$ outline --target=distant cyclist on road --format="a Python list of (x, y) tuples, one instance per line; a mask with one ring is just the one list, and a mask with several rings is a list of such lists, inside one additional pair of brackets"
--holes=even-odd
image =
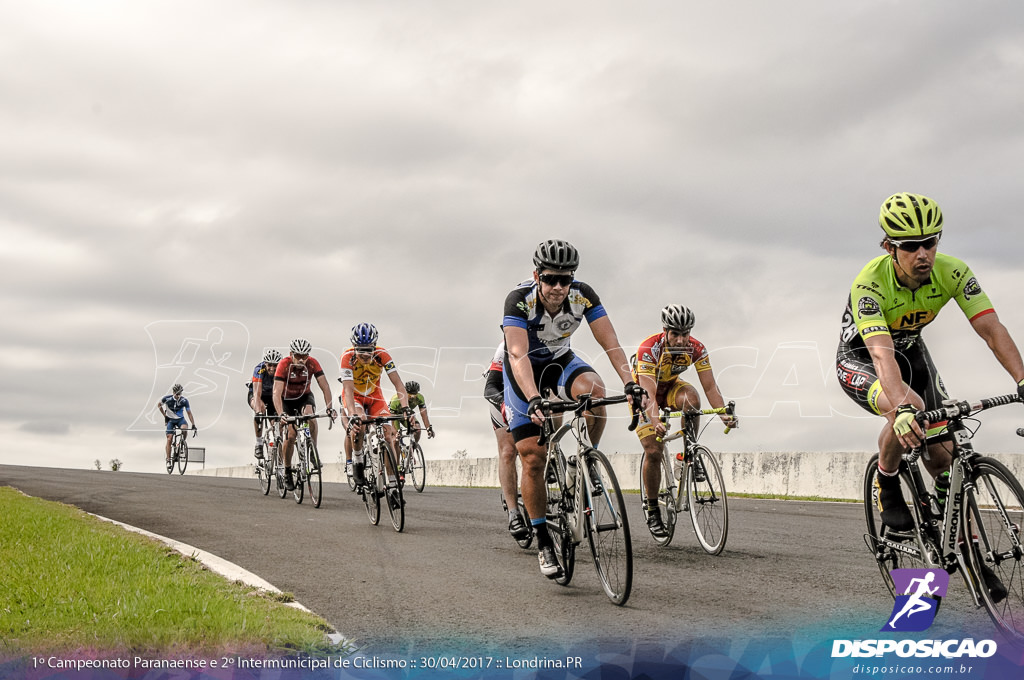
[[(955, 300), (973, 327), (1017, 385), (1017, 392), (1024, 398), (1024, 363), (1017, 347), (970, 268), (963, 261), (936, 251), (943, 229), (943, 214), (934, 200), (918, 194), (898, 193), (883, 201), (878, 219), (885, 235), (881, 245), (886, 254), (871, 260), (854, 280), (844, 314), (836, 366), (838, 379), (846, 394), (864, 409), (887, 419), (879, 438), (879, 462), (876, 483), (877, 504), (884, 524), (897, 531), (911, 530), (914, 521), (902, 494), (898, 472), (903, 452), (924, 442), (925, 432), (915, 420), (918, 411), (936, 409), (949, 396), (920, 334), (948, 301)], [(949, 485), (948, 433), (931, 440), (922, 463), (936, 480), (936, 493), (942, 500)], [(1007, 590), (987, 567), (985, 580), (995, 602), (1004, 598)], [(928, 434), (939, 434), (946, 423), (928, 423)]]
[[(365, 461), (363, 447), (363, 428), (359, 418), (365, 416), (374, 417), (390, 415), (390, 409), (383, 396), (380, 384), (382, 374), (386, 373), (395, 388), (404, 415), (411, 415), (408, 396), (393, 359), (386, 349), (377, 346), (378, 331), (371, 323), (360, 323), (353, 327), (350, 339), (352, 346), (343, 353), (340, 362), (343, 406), (350, 419), (347, 425), (349, 431), (346, 449), (350, 449), (353, 463), (353, 478), (358, 486), (365, 485)], [(386, 438), (393, 451), (397, 451), (395, 429), (388, 423), (384, 428)], [(396, 471), (388, 470), (388, 483), (397, 485)]]
[[(641, 343), (634, 358), (633, 379), (654, 399), (649, 399), (636, 432), (646, 453), (643, 472), (647, 496), (648, 528), (654, 536), (660, 538), (668, 535), (658, 506), (658, 494), (662, 473), (662, 458), (666, 446), (657, 440), (667, 432), (666, 425), (661, 421), (659, 409), (667, 407), (674, 411), (701, 408), (701, 400), (696, 388), (681, 378), (681, 374), (693, 365), (704, 392), (713, 408), (724, 408), (726, 404), (715, 379), (707, 350), (704, 345), (690, 334), (695, 322), (695, 315), (689, 308), (674, 303), (665, 307), (661, 312), (662, 332), (650, 336)], [(737, 417), (721, 414), (721, 418), (727, 427), (737, 427)], [(693, 418), (688, 425), (694, 429), (688, 433), (695, 440), (698, 420)]]
[[(428, 416), (425, 397), (420, 390), (420, 384), (416, 381), (408, 381), (404, 383), (408, 401), (408, 406), (412, 411), (408, 419), (415, 442), (419, 442), (422, 428), (415, 416), (415, 409), (418, 408), (429, 440), (434, 437), (434, 431)], [(392, 414), (400, 415), (404, 412), (399, 395), (395, 394), (389, 402), (389, 409)], [(404, 429), (403, 421), (396, 421), (400, 429)]]
[[(317, 409), (311, 383), (315, 380), (323, 394), (328, 415), (333, 419), (335, 415), (330, 387), (320, 363), (310, 355), (312, 347), (309, 341), (303, 338), (297, 338), (291, 342), (289, 356), (285, 357), (278, 363), (274, 379), (273, 403), (278, 413), (284, 416), (311, 415)], [(294, 489), (293, 471), (291, 465), (294, 444), (297, 434), (295, 423), (290, 421), (284, 445), (285, 480), (286, 488), (290, 491)], [(315, 444), (318, 436), (317, 420), (309, 420), (310, 433)]]
[(281, 352), (275, 349), (268, 349), (265, 353), (262, 361), (255, 366), (251, 381), (248, 386), (248, 402), (255, 414), (253, 421), (256, 439), (255, 448), (255, 457), (260, 460), (264, 457), (262, 435), (263, 427), (267, 426), (265, 421), (255, 417), (263, 415), (277, 415), (277, 411), (274, 405), (273, 394), (275, 382), (274, 378), (277, 366), (282, 358)]
[(167, 462), (171, 461), (171, 445), (174, 429), (179, 428), (186, 432), (189, 428), (185, 415), (191, 424), (193, 431), (193, 436), (198, 433), (188, 399), (183, 396), (183, 387), (179, 384), (173, 384), (171, 394), (163, 397), (157, 404), (157, 408), (164, 417), (166, 437), (165, 453)]
[[(632, 379), (627, 358), (620, 345), (611, 322), (596, 292), (587, 284), (574, 279), (579, 263), (578, 250), (564, 240), (549, 240), (538, 244), (533, 259), (535, 269), (532, 279), (522, 283), (508, 294), (505, 301), (503, 322), (506, 350), (504, 362), (504, 398), (511, 433), (522, 461), (522, 497), (538, 538), (540, 571), (549, 578), (557, 578), (561, 571), (556, 559), (553, 542), (545, 526), (546, 490), (544, 475), (546, 451), (538, 442), (545, 416), (540, 408), (546, 392), (568, 401), (588, 393), (598, 399), (606, 396), (604, 383), (594, 369), (573, 353), (570, 347), (570, 337), (585, 321), (621, 380), (631, 403), (641, 406), (645, 393)], [(587, 428), (592, 442), (598, 445), (605, 426), (605, 410), (602, 406), (587, 415)]]

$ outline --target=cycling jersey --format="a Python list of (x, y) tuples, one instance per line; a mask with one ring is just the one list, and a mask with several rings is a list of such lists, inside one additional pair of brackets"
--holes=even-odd
[(883, 255), (871, 260), (854, 281), (843, 317), (840, 350), (864, 347), (864, 339), (881, 334), (890, 334), (897, 350), (906, 350), (918, 341), (922, 329), (934, 320), (941, 309), (950, 299), (955, 299), (963, 312), (971, 321), (995, 310), (969, 267), (962, 260), (937, 252), (929, 281), (916, 290), (909, 289), (898, 281), (891, 256)]
[(373, 352), (369, 359), (364, 361), (355, 361), (355, 348), (350, 348), (343, 353), (340, 361), (342, 381), (353, 380), (355, 393), (361, 395), (369, 395), (379, 389), (381, 376), (384, 372), (390, 374), (395, 373), (397, 369), (391, 356), (385, 349), (378, 347)]
[(494, 371), (502, 371), (503, 367), (505, 352), (505, 344), (504, 341), (499, 344), (488, 368), (487, 372)]
[(520, 284), (506, 297), (502, 327), (516, 327), (526, 329), (529, 341), (528, 355), (533, 363), (543, 363), (570, 353), (570, 337), (581, 325), (584, 319), (590, 324), (607, 314), (596, 293), (588, 284), (578, 281), (572, 283), (560, 309), (553, 315), (549, 314), (539, 299), (539, 285), (531, 279)]
[(165, 417), (166, 418), (174, 418), (180, 419), (184, 417), (184, 411), (190, 410), (190, 405), (188, 399), (183, 397), (175, 397), (172, 395), (167, 395), (160, 400)]
[[(422, 392), (415, 395), (408, 395), (408, 403), (410, 408), (425, 408), (426, 402)], [(392, 413), (400, 413), (402, 410), (401, 402), (398, 394), (395, 394), (391, 399), (389, 403), (389, 408)]]
[(710, 358), (705, 346), (691, 335), (689, 339), (689, 345), (678, 352), (670, 352), (667, 348), (665, 331), (650, 336), (641, 343), (634, 358), (636, 363), (632, 368), (633, 379), (637, 381), (640, 375), (650, 376), (659, 385), (675, 382), (678, 376), (693, 365), (697, 372), (711, 370)]
[(250, 385), (250, 392), (260, 389), (262, 399), (265, 401), (272, 398), (274, 382), (274, 375), (271, 375), (269, 365), (265, 362), (259, 362), (254, 369)]
[(323, 376), (324, 372), (318, 361), (310, 355), (304, 363), (294, 363), (290, 355), (282, 359), (278, 364), (275, 375), (275, 382), (284, 382), (284, 391), (282, 396), (283, 400), (295, 400), (308, 394), (312, 394), (311, 387), (312, 380)]

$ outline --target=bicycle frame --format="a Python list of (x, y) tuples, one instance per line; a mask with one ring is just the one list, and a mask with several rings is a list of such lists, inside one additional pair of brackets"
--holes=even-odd
[[(680, 417), (684, 419), (683, 426), (678, 430), (657, 440), (664, 444), (682, 438), (683, 442), (684, 467), (680, 474), (679, 479), (686, 479), (686, 467), (692, 464), (690, 454), (692, 448), (698, 444), (700, 433), (691, 438), (688, 434), (688, 424), (703, 415), (735, 415), (735, 401), (729, 401), (726, 407), (705, 409), (692, 409), (680, 412), (670, 412), (668, 408), (663, 410), (663, 418), (666, 422), (671, 417)], [(668, 454), (667, 446), (663, 449), (662, 462), (663, 471), (666, 481), (666, 486), (671, 492), (677, 513), (688, 511), (688, 499), (684, 502), (684, 485), (675, 483), (676, 479), (673, 473), (672, 459)], [(731, 431), (732, 427), (725, 427), (726, 434)]]

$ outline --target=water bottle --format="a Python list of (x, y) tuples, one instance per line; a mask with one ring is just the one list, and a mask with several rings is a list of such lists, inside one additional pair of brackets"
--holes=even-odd
[(577, 474), (577, 465), (578, 457), (575, 455), (567, 456), (566, 477), (566, 486), (568, 494), (572, 496), (574, 491)]

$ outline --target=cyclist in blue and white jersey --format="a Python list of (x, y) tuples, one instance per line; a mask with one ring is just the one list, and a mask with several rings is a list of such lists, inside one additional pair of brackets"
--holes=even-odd
[(169, 463), (171, 456), (171, 445), (174, 429), (179, 427), (186, 432), (189, 428), (185, 418), (186, 414), (191, 424), (193, 431), (198, 432), (187, 398), (183, 397), (183, 387), (179, 383), (172, 386), (172, 394), (164, 396), (157, 404), (157, 408), (164, 417), (166, 426), (166, 440), (165, 451), (166, 459)]
[[(603, 348), (630, 397), (630, 403), (642, 404), (645, 393), (632, 379), (629, 363), (605, 309), (595, 291), (587, 284), (573, 279), (580, 260), (576, 248), (564, 240), (549, 240), (539, 244), (535, 252), (533, 277), (516, 287), (506, 297), (503, 322), (506, 350), (504, 365), (504, 398), (510, 430), (523, 465), (521, 487), (524, 504), (538, 537), (540, 571), (549, 578), (557, 578), (561, 571), (555, 557), (553, 542), (545, 529), (546, 493), (544, 474), (546, 450), (537, 442), (545, 416), (540, 408), (544, 393), (569, 401), (588, 393), (599, 399), (606, 396), (604, 383), (594, 369), (573, 353), (570, 347), (570, 336), (586, 321), (599, 345)], [(605, 408), (599, 408), (587, 414), (587, 426), (592, 442), (598, 445), (605, 426)]]
[(273, 393), (276, 368), (282, 357), (281, 352), (275, 349), (268, 349), (265, 353), (262, 361), (255, 366), (252, 378), (248, 386), (248, 396), (247, 400), (254, 413), (253, 421), (256, 439), (255, 444), (255, 457), (260, 460), (264, 457), (262, 436), (263, 428), (267, 422), (255, 416), (267, 415), (274, 416), (278, 415), (273, 401)]

